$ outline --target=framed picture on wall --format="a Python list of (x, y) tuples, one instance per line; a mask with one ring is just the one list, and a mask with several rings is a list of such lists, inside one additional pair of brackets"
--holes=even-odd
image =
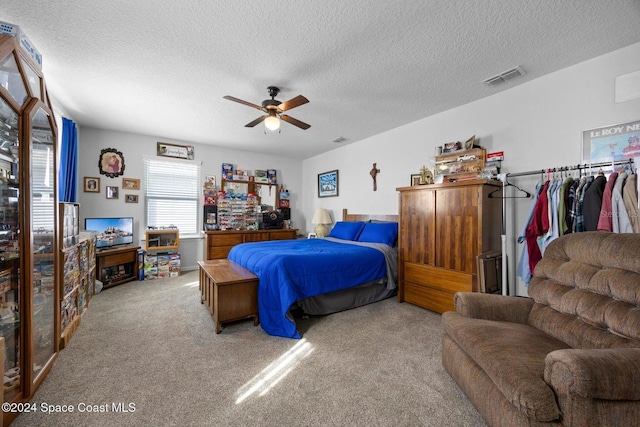
[(122, 185), (123, 189), (132, 190), (139, 190), (140, 188), (140, 179), (130, 178), (123, 178), (122, 181)]
[(338, 170), (334, 170), (327, 172), (318, 174), (318, 197), (331, 197), (339, 195), (339, 191)]
[(589, 164), (607, 162), (618, 162), (632, 159), (636, 157), (640, 157), (640, 120), (612, 125), (586, 130), (582, 132), (582, 163)]
[(100, 191), (100, 178), (94, 177), (84, 177), (84, 192), (92, 192), (99, 193)]
[(176, 158), (183, 159), (194, 160), (194, 147), (190, 145), (180, 145), (161, 142), (157, 142), (157, 156), (171, 157)]
[(106, 186), (106, 198), (109, 199), (118, 199), (119, 188), (116, 186)]
[(124, 159), (123, 154), (119, 151), (112, 148), (108, 148), (106, 149), (102, 149), (100, 155), (98, 165), (100, 174), (105, 175), (112, 178), (123, 175), (125, 167)]
[(138, 195), (128, 194), (126, 194), (125, 197), (125, 203), (138, 203)]

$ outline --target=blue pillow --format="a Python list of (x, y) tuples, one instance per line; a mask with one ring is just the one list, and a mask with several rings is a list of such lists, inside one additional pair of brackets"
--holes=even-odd
[(357, 241), (364, 242), (382, 243), (393, 247), (395, 245), (398, 233), (398, 223), (394, 222), (390, 222), (376, 223), (372, 222), (366, 224)]
[(332, 229), (328, 235), (328, 237), (339, 238), (339, 239), (355, 241), (358, 237), (365, 226), (365, 222), (350, 222), (338, 221)]

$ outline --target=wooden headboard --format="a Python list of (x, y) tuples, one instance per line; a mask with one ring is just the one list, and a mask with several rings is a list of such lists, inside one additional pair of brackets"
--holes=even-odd
[(347, 209), (342, 209), (342, 221), (365, 221), (374, 220), (383, 221), (398, 222), (398, 215), (371, 214), (351, 214), (347, 212)]

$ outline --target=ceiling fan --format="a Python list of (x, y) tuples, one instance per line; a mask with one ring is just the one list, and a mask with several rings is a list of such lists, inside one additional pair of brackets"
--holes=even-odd
[(264, 121), (267, 129), (274, 131), (280, 129), (280, 119), (285, 121), (304, 130), (308, 129), (310, 125), (287, 115), (281, 113), (309, 102), (309, 100), (303, 96), (299, 95), (286, 102), (281, 102), (275, 99), (280, 91), (279, 87), (269, 86), (267, 89), (271, 98), (263, 101), (261, 106), (230, 96), (225, 96), (222, 98), (243, 104), (262, 111), (266, 114), (245, 125), (245, 127), (253, 127)]

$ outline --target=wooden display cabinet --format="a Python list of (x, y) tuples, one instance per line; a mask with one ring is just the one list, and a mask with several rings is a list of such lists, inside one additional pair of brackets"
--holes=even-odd
[(148, 251), (162, 251), (179, 250), (179, 229), (165, 229), (163, 230), (147, 230), (146, 233), (145, 249)]
[[(4, 339), (3, 351), (5, 359), (3, 389), (5, 402), (24, 402), (29, 401), (50, 370), (59, 352), (60, 320), (59, 289), (57, 285), (59, 265), (57, 207), (57, 126), (42, 72), (38, 65), (13, 37), (0, 34), (0, 61), (2, 65), (0, 91), (0, 124), (3, 130), (0, 148), (0, 210), (3, 214), (0, 235), (0, 286), (2, 290), (0, 312), (0, 334)], [(18, 412), (3, 412), (5, 426), (18, 416)]]

